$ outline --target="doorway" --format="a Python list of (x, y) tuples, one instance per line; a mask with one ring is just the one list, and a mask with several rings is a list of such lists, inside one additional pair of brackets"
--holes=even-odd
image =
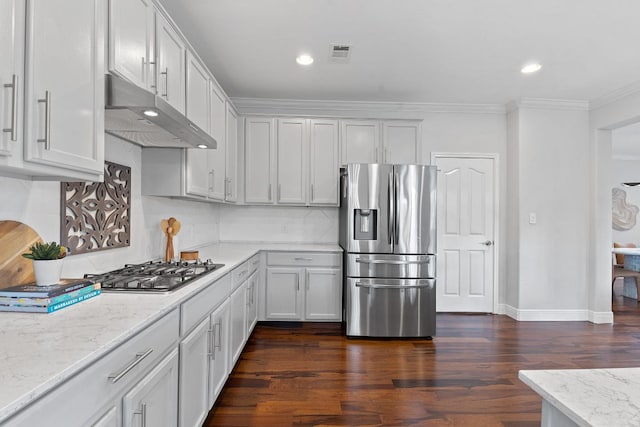
[(499, 203), (498, 178), (498, 154), (478, 154), (432, 153), (431, 164), (438, 167), (437, 198), (437, 225), (438, 234), (436, 304), (436, 310), (442, 312), (482, 312), (495, 313), (497, 305), (497, 292), (498, 252), (497, 243)]

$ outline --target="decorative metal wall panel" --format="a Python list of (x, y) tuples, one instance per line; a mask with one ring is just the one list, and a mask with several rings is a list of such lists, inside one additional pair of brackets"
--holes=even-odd
[(105, 161), (104, 182), (61, 182), (61, 244), (69, 248), (71, 255), (129, 246), (130, 242), (131, 171), (132, 168)]

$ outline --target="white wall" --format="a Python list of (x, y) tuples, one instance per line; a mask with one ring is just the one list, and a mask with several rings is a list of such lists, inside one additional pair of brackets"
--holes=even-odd
[[(182, 229), (176, 238), (176, 249), (191, 247), (218, 240), (219, 217), (217, 205), (141, 196), (141, 148), (111, 136), (106, 135), (106, 159), (122, 165), (130, 166), (132, 170), (131, 245), (128, 247), (66, 257), (62, 276), (71, 277), (81, 277), (84, 273), (101, 272), (121, 267), (124, 263), (141, 262), (162, 256), (164, 252), (164, 243), (159, 220), (174, 216), (182, 222)], [(60, 182), (42, 182), (0, 177), (0, 198), (3, 202), (0, 208), (0, 220), (19, 220), (35, 229), (45, 241), (60, 241)]]
[[(586, 108), (576, 110), (560, 108), (521, 105), (518, 112), (517, 130), (509, 135), (516, 138), (509, 141), (509, 146), (518, 155), (510, 157), (512, 173), (517, 173), (517, 188), (509, 187), (509, 197), (511, 201), (510, 221), (518, 221), (509, 230), (519, 229), (519, 233), (509, 235), (509, 249), (517, 252), (518, 271), (510, 272), (509, 277), (517, 281), (518, 295), (516, 310), (517, 318), (534, 320), (546, 312), (542, 318), (562, 320), (586, 320), (589, 294), (587, 275), (588, 270), (590, 179), (588, 146), (589, 113)], [(529, 224), (529, 216), (532, 212), (537, 216), (537, 224)]]

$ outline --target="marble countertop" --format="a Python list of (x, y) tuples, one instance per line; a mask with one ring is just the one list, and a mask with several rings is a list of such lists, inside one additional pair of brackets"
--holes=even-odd
[(640, 419), (640, 368), (616, 368), (612, 369), (582, 369), (560, 370), (521, 370), (518, 377), (546, 400), (580, 426), (622, 427), (627, 426), (637, 426)]
[(104, 293), (97, 297), (50, 314), (0, 312), (0, 418), (0, 422), (67, 379), (172, 310), (217, 279), (262, 250), (281, 251), (342, 252), (338, 245), (327, 244), (263, 243), (223, 243), (193, 248), (199, 250), (201, 259), (209, 258), (225, 266), (173, 292), (164, 295)]

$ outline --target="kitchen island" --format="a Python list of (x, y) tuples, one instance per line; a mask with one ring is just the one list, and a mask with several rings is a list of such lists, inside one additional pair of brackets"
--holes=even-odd
[[(0, 425), (55, 390), (63, 389), (74, 377), (98, 367), (100, 361), (112, 355), (116, 349), (169, 318), (177, 320), (171, 325), (177, 325), (178, 311), (182, 310), (180, 328), (184, 330), (185, 302), (192, 301), (197, 295), (220, 282), (235, 269), (262, 251), (311, 252), (342, 252), (336, 244), (273, 244), (223, 243), (196, 248), (202, 259), (209, 259), (226, 265), (173, 292), (164, 295), (104, 293), (98, 297), (51, 314), (1, 312), (0, 345)], [(171, 335), (172, 330), (166, 329), (151, 338), (158, 339)], [(181, 331), (181, 339), (187, 331)], [(51, 425), (59, 425), (54, 420)]]
[(521, 370), (518, 377), (543, 398), (541, 426), (546, 427), (592, 426), (611, 427), (637, 426), (640, 419), (640, 368), (617, 368), (613, 369), (581, 369), (559, 370)]

